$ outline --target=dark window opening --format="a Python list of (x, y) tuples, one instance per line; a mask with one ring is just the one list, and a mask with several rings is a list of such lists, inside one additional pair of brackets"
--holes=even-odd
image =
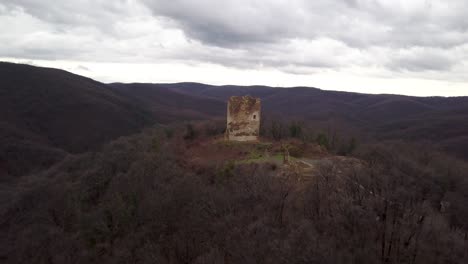
[(253, 119), (256, 119), (256, 115), (253, 115)]

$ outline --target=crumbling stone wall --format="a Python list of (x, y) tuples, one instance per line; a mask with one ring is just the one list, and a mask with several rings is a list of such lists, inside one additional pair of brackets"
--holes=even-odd
[(231, 96), (228, 102), (227, 113), (227, 125), (226, 136), (228, 140), (243, 141), (253, 141), (258, 140), (260, 127), (261, 104), (260, 99), (249, 96)]

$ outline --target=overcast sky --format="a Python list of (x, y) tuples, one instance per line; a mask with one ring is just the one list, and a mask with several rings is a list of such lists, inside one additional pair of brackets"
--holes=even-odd
[(65, 0), (61, 1), (43, 0), (0, 0), (0, 60), (11, 61), (61, 68), (105, 82), (170, 82), (193, 81), (214, 84), (261, 84), (275, 86), (310, 86), (331, 90), (342, 90), (369, 93), (392, 93), (414, 95), (468, 95), (468, 0)]

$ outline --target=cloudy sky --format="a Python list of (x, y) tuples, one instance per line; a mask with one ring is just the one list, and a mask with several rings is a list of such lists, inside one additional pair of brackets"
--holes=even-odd
[(0, 60), (61, 68), (105, 82), (169, 82), (192, 81), (214, 84), (261, 84), (275, 86), (311, 86), (331, 90), (341, 90), (371, 93), (392, 93), (414, 95), (468, 95), (468, 0), (111, 0), (1, 0), (0, 5)]

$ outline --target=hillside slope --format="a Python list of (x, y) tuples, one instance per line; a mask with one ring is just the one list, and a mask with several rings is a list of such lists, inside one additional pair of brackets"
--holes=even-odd
[(299, 120), (315, 128), (318, 132), (322, 129), (333, 129), (345, 134), (351, 131), (359, 131), (376, 139), (402, 139), (414, 141), (428, 140), (445, 150), (468, 160), (468, 126), (466, 122), (468, 118), (468, 97), (447, 98), (437, 97), (424, 98), (394, 95), (374, 95), (320, 90), (315, 88), (299, 87), (285, 89), (262, 86), (215, 86), (196, 83), (152, 84), (105, 84), (61, 70), (8, 63), (0, 63), (0, 174), (21, 175), (27, 173), (32, 169), (46, 168), (60, 159), (67, 153), (77, 153), (95, 149), (102, 144), (122, 135), (129, 135), (155, 123), (165, 124), (190, 120), (224, 119), (227, 99), (234, 95), (250, 95), (262, 98), (262, 115), (265, 122), (276, 120), (290, 121)]
[(185, 120), (204, 120), (224, 116), (226, 106), (224, 101), (212, 98), (205, 97), (192, 94), (181, 93), (177, 89), (172, 90), (160, 85), (139, 83), (129, 84), (115, 83), (109, 85), (115, 90), (138, 103), (152, 113), (155, 119), (160, 123), (167, 123)]
[(57, 159), (60, 153), (67, 152), (81, 152), (94, 149), (101, 144), (117, 137), (134, 133), (152, 122), (151, 113), (109, 88), (105, 85), (87, 78), (69, 73), (61, 70), (8, 63), (0, 63), (0, 164), (14, 174), (23, 173), (28, 170), (19, 165), (26, 161), (31, 164), (50, 163)]
[(193, 83), (178, 83), (174, 84), (160, 84), (156, 86), (163, 87), (185, 94), (225, 100), (232, 95), (243, 95), (248, 94), (262, 98), (263, 116), (271, 116), (288, 120), (302, 120), (307, 122), (340, 124), (338, 126), (361, 130), (364, 134), (371, 133), (376, 139), (402, 139), (414, 141), (425, 140), (432, 142), (443, 149), (462, 158), (468, 159), (468, 126), (466, 122), (468, 118), (468, 97), (416, 97), (396, 95), (375, 95), (345, 92), (327, 91), (313, 88), (299, 87), (283, 89), (261, 86), (216, 86)]
[[(186, 139), (183, 132), (169, 136), (162, 127), (115, 140), (97, 152), (73, 155), (44, 172), (19, 179), (19, 183), (0, 190), (0, 258), (3, 263), (229, 263), (412, 263), (417, 264), (468, 263), (466, 235), (468, 231), (468, 182), (465, 174), (468, 164), (450, 158), (417, 145), (386, 142), (361, 147), (354, 157), (338, 157), (326, 152), (319, 145), (290, 141), (288, 147), (300, 147), (304, 151), (291, 156), (288, 163), (284, 163), (284, 142), (239, 143), (222, 141), (222, 134), (205, 138)], [(394, 250), (381, 252), (391, 246)]]
[(79, 153), (97, 149), (101, 145), (121, 136), (133, 134), (144, 128), (157, 123), (165, 124), (187, 120), (202, 120), (224, 116), (225, 104), (220, 100), (185, 94), (152, 85), (138, 84), (105, 84), (61, 70), (27, 65), (0, 62), (0, 175), (21, 175), (48, 167), (63, 158), (66, 153)]

